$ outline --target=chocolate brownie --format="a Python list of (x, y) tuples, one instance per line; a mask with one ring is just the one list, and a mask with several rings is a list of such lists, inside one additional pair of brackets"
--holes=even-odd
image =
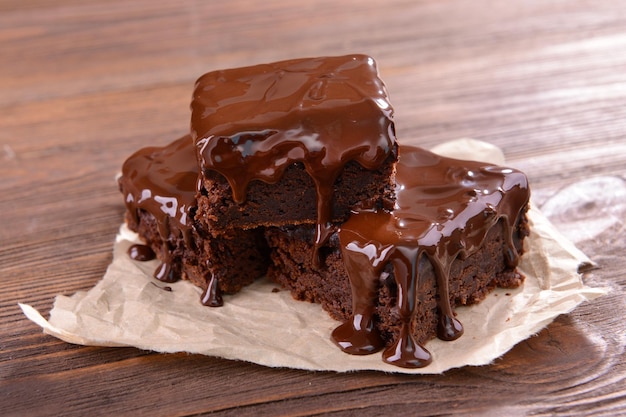
[(226, 229), (306, 223), (317, 224), (317, 247), (322, 245), (333, 229), (332, 223), (344, 221), (353, 206), (360, 204), (381, 205), (393, 200), (393, 172), (397, 151), (391, 105), (373, 59), (362, 54), (338, 57), (306, 58), (207, 73), (197, 80), (192, 103), (191, 132), (197, 147), (201, 178), (197, 217), (206, 229), (218, 233)]
[[(234, 293), (264, 274), (268, 264), (267, 247), (261, 229), (233, 229), (223, 232), (216, 238), (195, 223), (197, 168), (194, 145), (191, 136), (187, 135), (163, 147), (149, 147), (141, 149), (127, 159), (123, 166), (119, 184), (127, 205), (126, 222), (130, 229), (138, 233), (161, 261), (161, 265), (156, 269), (154, 277), (162, 281), (170, 283), (184, 277), (205, 290), (201, 300), (208, 305), (221, 305), (221, 293)], [(136, 257), (141, 253), (145, 259), (150, 252), (140, 246), (133, 246), (130, 253)]]
[(384, 361), (406, 367), (421, 367), (430, 363), (430, 355), (421, 345), (434, 336), (451, 341), (462, 335), (462, 326), (454, 316), (454, 306), (480, 301), (491, 290), (497, 286), (509, 288), (519, 286), (524, 279), (516, 271), (519, 256), (523, 251), (522, 242), (528, 231), (525, 213), (529, 197), (526, 177), (519, 171), (475, 162), (461, 161), (440, 157), (419, 148), (401, 147), (397, 171), (396, 203), (394, 210), (364, 210), (355, 212), (329, 241), (329, 245), (323, 249), (323, 263), (319, 266), (312, 264), (307, 255), (313, 248), (313, 230), (299, 226), (267, 229), (266, 234), (271, 250), (273, 263), (268, 272), (269, 276), (290, 290), (296, 299), (318, 302), (336, 319), (345, 322), (333, 332), (333, 339), (346, 353), (367, 354), (383, 349)]

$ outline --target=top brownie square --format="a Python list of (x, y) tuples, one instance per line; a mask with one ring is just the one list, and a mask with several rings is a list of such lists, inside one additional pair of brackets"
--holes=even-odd
[(393, 167), (397, 154), (392, 108), (373, 59), (364, 55), (299, 59), (207, 73), (197, 80), (192, 103), (191, 133), (196, 145), (200, 170), (198, 219), (213, 230), (299, 223), (318, 223), (320, 230), (320, 240), (331, 222), (345, 220), (352, 206), (364, 202), (381, 204), (384, 199), (393, 200)]

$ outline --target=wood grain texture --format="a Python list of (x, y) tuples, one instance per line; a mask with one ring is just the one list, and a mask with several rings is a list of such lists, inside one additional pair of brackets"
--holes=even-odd
[[(442, 1), (265, 1), (166, 1), (2, 0), (0, 10), (0, 415), (131, 415), (135, 416), (244, 415), (522, 415), (605, 416), (626, 415), (626, 273), (626, 202), (605, 198), (611, 191), (585, 202), (585, 181), (595, 178), (613, 188), (626, 182), (626, 2), (612, 0)], [(428, 147), (449, 139), (473, 137), (501, 146), (511, 164), (524, 170), (532, 181), (534, 205), (550, 207), (554, 222), (567, 231), (590, 230), (576, 242), (598, 266), (583, 277), (589, 285), (609, 287), (611, 293), (562, 317), (488, 366), (456, 369), (442, 375), (417, 377), (366, 372), (343, 374), (277, 369), (195, 355), (162, 355), (129, 348), (113, 349), (70, 345), (45, 335), (22, 315), (16, 302), (28, 303), (47, 314), (55, 296), (88, 289), (99, 280), (111, 259), (112, 242), (123, 215), (123, 204), (114, 179), (124, 159), (141, 146), (167, 143), (188, 130), (190, 96), (195, 79), (205, 71), (302, 56), (330, 55), (364, 51), (376, 58), (394, 104), (399, 139)], [(595, 230), (597, 216), (608, 219), (604, 230)]]

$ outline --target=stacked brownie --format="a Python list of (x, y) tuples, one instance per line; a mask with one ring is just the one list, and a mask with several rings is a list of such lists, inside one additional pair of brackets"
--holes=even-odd
[(120, 184), (128, 208), (127, 224), (141, 235), (163, 263), (154, 276), (169, 281), (184, 277), (205, 290), (202, 301), (208, 305), (221, 305), (221, 293), (234, 293), (264, 274), (290, 290), (296, 299), (321, 303), (331, 316), (344, 322), (331, 337), (347, 353), (366, 354), (384, 349), (383, 360), (399, 366), (416, 367), (428, 365), (431, 356), (420, 346), (434, 336), (450, 340), (462, 335), (462, 326), (454, 317), (454, 306), (479, 301), (495, 286), (517, 287), (523, 280), (515, 270), (527, 231), (525, 212), (529, 198), (525, 175), (513, 170), (439, 157), (423, 149), (398, 146), (394, 132), (393, 111), (373, 59), (362, 55), (293, 60), (208, 73), (197, 81), (193, 96), (190, 134), (165, 147), (141, 149), (125, 162)]

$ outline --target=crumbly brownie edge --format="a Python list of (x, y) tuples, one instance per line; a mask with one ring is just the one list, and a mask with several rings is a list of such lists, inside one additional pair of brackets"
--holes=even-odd
[(187, 243), (180, 232), (173, 226), (166, 245), (160, 235), (156, 220), (150, 213), (140, 210), (136, 222), (134, 217), (127, 213), (126, 222), (130, 229), (138, 233), (156, 254), (160, 262), (169, 262), (181, 279), (187, 279), (205, 291), (212, 276), (218, 279), (220, 289), (223, 293), (230, 294), (238, 292), (244, 287), (265, 274), (268, 264), (268, 249), (261, 229), (226, 231), (216, 237), (205, 233), (199, 234), (196, 228), (192, 228), (191, 239)]
[[(253, 181), (249, 184), (245, 201), (239, 205), (233, 199), (231, 190), (225, 178), (215, 172), (208, 172), (204, 174), (200, 193), (198, 197), (198, 210), (195, 217), (204, 229), (218, 232), (233, 228), (247, 229), (262, 226), (276, 226), (305, 223), (315, 223), (317, 214), (317, 204), (315, 187), (313, 181), (301, 163), (295, 163), (286, 169), (278, 183), (271, 184), (260, 181)], [(347, 163), (343, 171), (334, 183), (333, 220), (341, 222), (347, 218), (352, 208), (360, 204), (389, 206), (394, 198), (394, 177), (396, 156), (394, 152), (379, 169), (369, 170), (362, 167), (356, 162), (352, 161)]]

